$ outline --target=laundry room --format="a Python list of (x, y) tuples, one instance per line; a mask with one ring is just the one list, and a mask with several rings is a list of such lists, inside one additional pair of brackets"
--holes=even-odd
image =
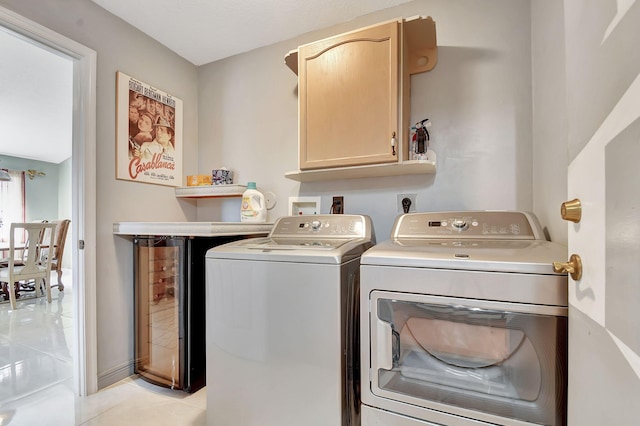
[[(74, 121), (73, 208), (72, 257), (79, 262), (73, 278), (78, 297), (74, 302), (75, 382), (72, 396), (99, 393), (136, 375), (137, 263), (141, 260), (135, 237), (149, 237), (144, 249), (166, 244), (175, 256), (172, 273), (191, 245), (190, 238), (208, 236), (212, 228), (225, 238), (232, 235), (247, 257), (281, 258), (292, 264), (272, 274), (283, 279), (306, 277), (287, 246), (290, 235), (345, 229), (351, 239), (361, 238), (357, 231), (367, 230), (366, 251), (392, 238), (398, 217), (406, 211), (418, 213), (458, 212), (454, 215), (429, 216), (427, 233), (454, 230), (479, 232), (495, 219), (479, 220), (476, 212), (525, 212), (533, 240), (560, 245), (568, 252), (554, 257), (560, 272), (554, 272), (545, 255), (542, 263), (532, 242), (536, 274), (567, 278), (568, 295), (554, 287), (553, 309), (539, 311), (554, 318), (545, 328), (579, 330), (580, 334), (553, 341), (568, 357), (568, 414), (571, 426), (607, 424), (590, 422), (598, 413), (584, 409), (600, 404), (628, 419), (640, 415), (632, 402), (640, 396), (637, 302), (640, 295), (631, 284), (639, 248), (638, 171), (627, 162), (636, 157), (640, 91), (638, 41), (639, 1), (525, 0), (422, 0), (378, 2), (379, 7), (320, 26), (287, 8), (266, 7), (258, 24), (234, 22), (227, 33), (206, 42), (220, 47), (249, 35), (266, 41), (283, 15), (297, 32), (205, 60), (194, 36), (149, 10), (141, 13), (147, 26), (129, 20), (107, 6), (135, 7), (115, 0), (0, 0), (0, 30), (12, 31), (29, 21), (21, 34), (73, 59), (81, 120)], [(301, 66), (304, 54), (311, 57), (324, 39), (374, 29), (390, 22), (421, 26), (421, 20), (428, 21), (435, 44), (423, 51), (412, 45), (412, 30), (398, 29), (397, 64), (418, 50), (410, 73), (398, 68), (396, 92), (385, 93), (372, 78), (372, 97), (387, 96), (391, 109), (408, 112), (395, 117), (398, 127), (383, 138), (394, 167), (357, 161), (360, 156), (377, 155), (378, 145), (359, 144), (359, 152), (347, 156), (356, 162), (320, 166), (303, 164), (311, 148), (301, 143), (312, 120), (303, 120), (308, 108), (320, 106), (329, 111), (347, 104), (362, 117), (380, 105), (367, 96), (330, 103), (320, 95), (312, 106), (304, 78), (311, 72)], [(182, 101), (180, 166), (182, 186), (136, 182), (118, 177), (118, 119), (121, 102), (117, 75), (127, 75)], [(213, 170), (230, 172), (232, 185), (259, 191), (267, 205), (266, 220), (253, 230), (241, 223), (242, 190), (229, 195), (183, 196), (188, 176), (210, 176)], [(424, 302), (430, 306), (417, 325), (437, 319), (440, 297), (466, 298), (448, 288), (438, 295), (417, 292), (417, 300), (403, 300), (396, 295), (423, 285), (419, 274), (375, 300), (403, 315)], [(320, 137), (324, 125), (331, 140), (316, 144), (323, 149), (351, 143), (340, 135), (369, 134), (381, 124), (372, 114), (370, 123), (351, 123), (343, 117), (337, 134), (325, 119), (313, 123)], [(267, 248), (250, 245), (244, 237), (266, 238), (274, 224), (295, 213), (298, 229), (287, 228), (283, 238)], [(381, 266), (392, 275), (410, 273), (394, 263), (398, 254), (384, 252), (374, 259), (363, 252), (371, 278)], [(237, 267), (230, 254), (220, 248), (217, 274), (234, 273), (255, 276), (271, 268), (251, 259), (257, 272)], [(514, 305), (532, 303), (517, 297), (503, 299), (510, 317), (536, 323), (539, 312)], [(562, 202), (581, 197), (587, 220), (569, 224), (560, 214)], [(232, 383), (234, 370), (251, 378), (243, 363), (259, 358), (248, 338), (241, 341), (249, 355), (228, 370), (218, 365), (216, 370)], [(371, 324), (390, 345), (409, 345), (410, 324), (396, 336), (386, 325)], [(495, 228), (507, 230), (518, 244), (529, 247), (528, 235), (510, 219)], [(326, 250), (307, 271), (338, 269), (339, 262)], [(473, 288), (478, 303), (461, 310), (471, 318), (476, 308), (494, 310), (481, 289)], [(510, 242), (494, 263), (528, 265), (528, 258), (511, 259)], [(446, 251), (462, 262), (476, 251), (457, 251), (459, 241), (447, 241)], [(304, 245), (325, 244), (341, 256), (349, 254), (342, 242), (308, 240)], [(162, 282), (162, 290), (146, 298), (150, 305), (178, 288)], [(509, 408), (499, 407), (481, 419), (495, 423)], [(196, 48), (175, 50), (170, 39), (186, 39)], [(203, 283), (204, 248), (198, 247), (198, 281)], [(578, 283), (576, 255), (582, 255), (585, 277)], [(328, 1), (334, 9), (368, 1)], [(246, 321), (245, 311), (228, 304), (223, 308)], [(522, 273), (483, 265), (486, 273)], [(381, 366), (393, 365), (392, 352), (380, 356)], [(411, 404), (414, 396), (375, 409)], [(205, 15), (186, 28), (211, 25)], [(527, 347), (528, 355), (545, 342), (540, 338)], [(444, 325), (458, 330), (473, 336), (475, 328)], [(155, 37), (148, 28), (162, 28), (167, 38)], [(201, 424), (206, 421), (206, 407), (195, 415)], [(542, 386), (557, 381), (548, 370)], [(217, 394), (215, 403), (224, 407), (226, 395)], [(202, 314), (192, 318), (203, 333)], [(222, 347), (215, 355), (219, 360), (229, 357)], [(321, 305), (300, 309), (309, 316)], [(291, 209), (296, 200), (312, 207)], [(413, 137), (423, 146), (411, 153)], [(353, 225), (353, 215), (363, 219), (366, 225)], [(320, 272), (306, 284), (319, 285)], [(427, 410), (444, 411), (437, 401)], [(173, 248), (173, 236), (186, 240)], [(172, 224), (160, 233), (155, 224)], [(468, 416), (465, 406), (454, 415)], [(513, 365), (528, 365), (524, 357)], [(249, 7), (240, 1), (231, 8)], [(503, 318), (490, 318), (499, 327)], [(499, 336), (517, 335), (510, 329)], [(559, 387), (545, 395), (561, 394)], [(607, 281), (625, 284), (607, 287)]]

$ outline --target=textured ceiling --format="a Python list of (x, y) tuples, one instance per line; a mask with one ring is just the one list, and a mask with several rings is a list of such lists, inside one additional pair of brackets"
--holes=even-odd
[(362, 15), (408, 2), (408, 0), (134, 0), (91, 0), (140, 30), (197, 66), (298, 36), (302, 34), (351, 20)]

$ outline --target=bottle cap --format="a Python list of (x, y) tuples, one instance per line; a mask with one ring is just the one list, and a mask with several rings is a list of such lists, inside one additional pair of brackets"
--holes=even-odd
[(254, 182), (248, 182), (247, 185), (247, 189), (256, 189), (256, 183)]

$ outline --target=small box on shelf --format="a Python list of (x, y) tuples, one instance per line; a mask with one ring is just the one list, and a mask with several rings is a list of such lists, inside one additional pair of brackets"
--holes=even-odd
[(187, 178), (187, 186), (191, 187), (196, 186), (202, 186), (211, 185), (212, 183), (212, 177), (209, 175), (200, 174), (202, 175), (188, 175)]

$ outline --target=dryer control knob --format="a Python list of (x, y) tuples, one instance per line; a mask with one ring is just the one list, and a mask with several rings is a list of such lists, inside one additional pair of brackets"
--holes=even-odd
[(461, 219), (457, 219), (452, 221), (452, 226), (460, 231), (465, 230), (468, 228), (468, 223), (465, 221)]
[(314, 230), (319, 230), (321, 226), (321, 222), (318, 220), (313, 220), (311, 223), (311, 228)]

